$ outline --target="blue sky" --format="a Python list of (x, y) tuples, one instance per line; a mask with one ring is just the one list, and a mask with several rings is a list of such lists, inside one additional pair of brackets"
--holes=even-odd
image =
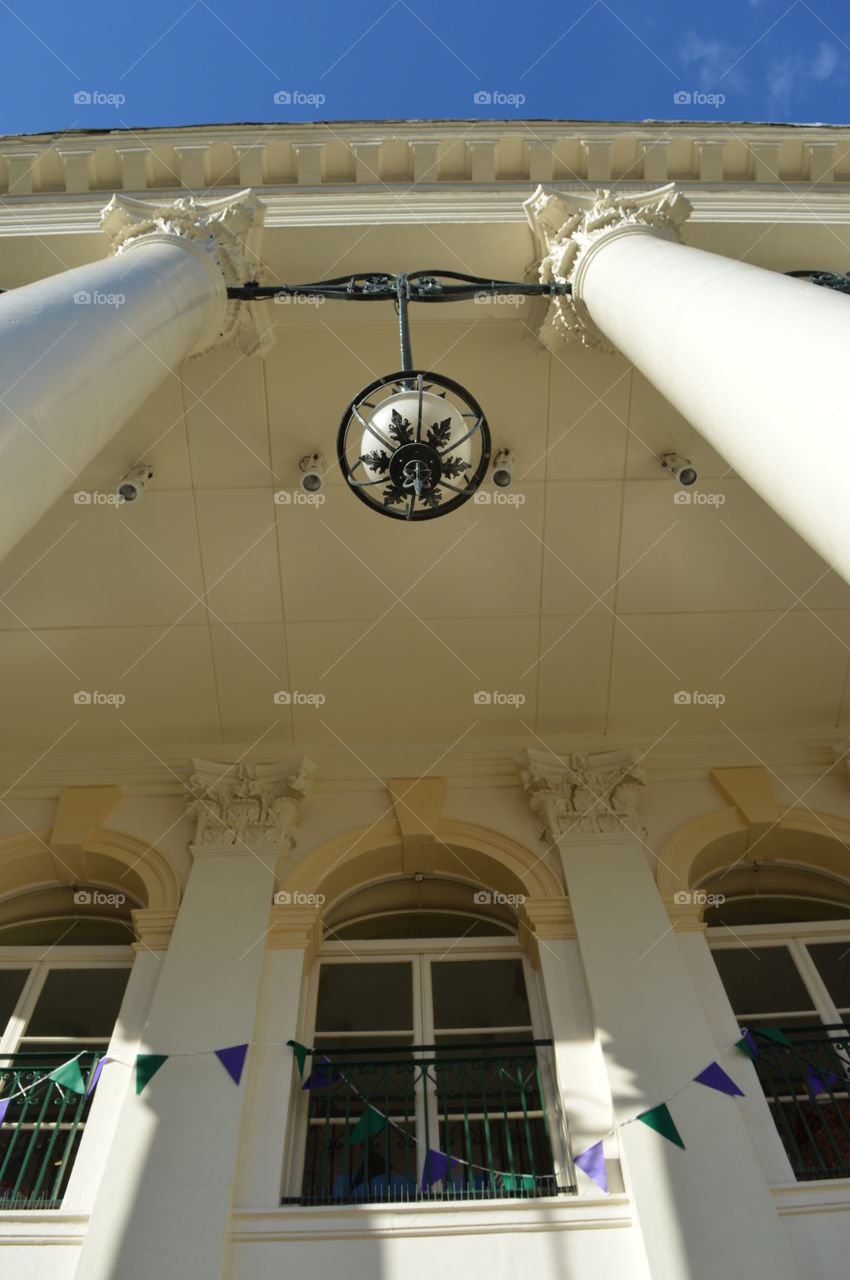
[(710, 6), (660, 0), (480, 0), (276, 0), (247, 0), (239, 5), (220, 0), (157, 0), (134, 5), (91, 0), (0, 0), (0, 37), (4, 66), (0, 95), (0, 133), (9, 134), (58, 130), (239, 122), (411, 118), (636, 120), (657, 119), (847, 123), (850, 116), (850, 4), (843, 0), (717, 0)]

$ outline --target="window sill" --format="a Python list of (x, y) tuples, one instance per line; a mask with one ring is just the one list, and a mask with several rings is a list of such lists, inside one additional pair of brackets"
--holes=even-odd
[(408, 1236), (470, 1234), (511, 1231), (560, 1231), (633, 1226), (630, 1199), (624, 1195), (605, 1195), (506, 1199), (465, 1202), (400, 1203), (395, 1205), (374, 1204), (306, 1207), (288, 1204), (275, 1209), (237, 1209), (232, 1213), (231, 1238), (237, 1243), (340, 1239), (364, 1236)]

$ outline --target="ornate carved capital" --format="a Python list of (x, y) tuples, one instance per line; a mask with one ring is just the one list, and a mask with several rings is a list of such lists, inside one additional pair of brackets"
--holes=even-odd
[(249, 189), (236, 195), (203, 203), (190, 196), (167, 202), (142, 200), (115, 194), (101, 214), (101, 224), (115, 254), (126, 252), (146, 238), (176, 238), (203, 259), (220, 282), (224, 317), (215, 334), (202, 341), (192, 355), (200, 355), (221, 345), (230, 345), (251, 354), (261, 354), (271, 346), (271, 326), (264, 320), (265, 312), (241, 302), (226, 299), (225, 288), (261, 279), (264, 274), (258, 254), (266, 208)]
[(578, 837), (633, 834), (642, 838), (647, 835), (638, 815), (646, 777), (634, 764), (629, 753), (610, 751), (587, 755), (576, 753), (557, 758), (547, 753), (529, 749), (520, 757), (521, 775), (532, 810), (542, 820), (544, 837), (551, 841), (563, 836)]
[(691, 205), (672, 183), (649, 192), (618, 195), (609, 190), (598, 190), (594, 196), (566, 195), (540, 188), (523, 204), (535, 238), (539, 259), (536, 271), (541, 283), (567, 282), (572, 285), (573, 293), (552, 299), (538, 332), (540, 342), (551, 351), (575, 341), (610, 352), (614, 349), (593, 323), (582, 298), (582, 272), (589, 256), (603, 239), (628, 231), (650, 231), (670, 239), (681, 240), (679, 228), (691, 213)]
[(193, 759), (191, 777), (186, 785), (186, 800), (197, 821), (194, 845), (201, 850), (224, 851), (242, 847), (257, 852), (278, 853), (293, 847), (295, 830), (300, 812), (300, 804), (309, 792), (316, 766), (304, 758), (297, 766), (241, 762), (231, 765)]

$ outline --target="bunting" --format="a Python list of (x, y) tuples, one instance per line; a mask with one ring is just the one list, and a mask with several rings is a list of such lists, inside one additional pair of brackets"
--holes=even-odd
[(390, 1123), (388, 1117), (370, 1105), (364, 1113), (347, 1139), (348, 1145), (368, 1140), (373, 1134), (383, 1131)]
[(159, 1069), (168, 1059), (168, 1055), (160, 1054), (139, 1054), (136, 1058), (136, 1095), (140, 1094)]
[(93, 1092), (97, 1084), (104, 1066), (111, 1060), (107, 1055), (99, 1060), (86, 1088), (85, 1094), (87, 1098)]
[(716, 1061), (710, 1064), (704, 1070), (694, 1077), (694, 1081), (702, 1084), (709, 1088), (731, 1096), (745, 1096), (743, 1092), (731, 1077), (721, 1067)]
[(831, 1071), (821, 1071), (820, 1067), (817, 1071), (808, 1064), (806, 1070), (807, 1081), (811, 1100), (814, 1101), (818, 1095), (829, 1092), (831, 1088), (840, 1078), (837, 1074)]
[(685, 1145), (677, 1129), (666, 1103), (662, 1103), (654, 1108), (637, 1116), (636, 1119), (662, 1136), (673, 1144), (685, 1150)]
[(308, 1050), (305, 1046), (294, 1040), (290, 1039), (286, 1043), (287, 1046), (291, 1047), (299, 1068), (299, 1075), (303, 1077), (305, 1063), (308, 1052)]
[(608, 1190), (607, 1174), (604, 1156), (604, 1141), (601, 1140), (574, 1158), (574, 1164), (580, 1169), (607, 1194)]
[(57, 1084), (77, 1093), (86, 1094), (86, 1085), (83, 1079), (78, 1057), (67, 1062), (58, 1067), (48, 1074), (48, 1078)]
[(248, 1049), (248, 1043), (237, 1045), (215, 1050), (215, 1054), (237, 1086), (239, 1085)]
[(421, 1183), (421, 1190), (426, 1190), (435, 1183), (441, 1181), (446, 1181), (452, 1167), (458, 1165), (459, 1161), (450, 1157), (438, 1150), (429, 1148), (425, 1158)]

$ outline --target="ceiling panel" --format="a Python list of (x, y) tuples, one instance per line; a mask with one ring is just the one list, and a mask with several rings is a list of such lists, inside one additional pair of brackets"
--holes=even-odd
[(282, 620), (280, 580), (275, 533), (275, 506), (271, 489), (198, 490), (196, 499), (206, 591), (205, 599), (211, 614), (211, 622), (269, 622)]

